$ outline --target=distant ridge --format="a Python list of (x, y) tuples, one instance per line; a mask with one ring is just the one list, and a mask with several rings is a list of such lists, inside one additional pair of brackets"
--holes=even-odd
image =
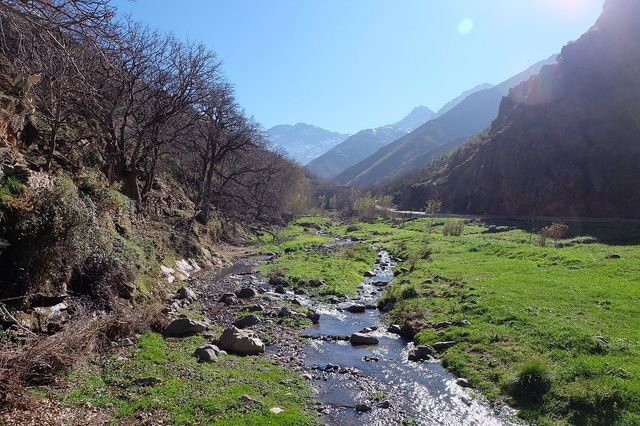
[[(465, 139), (487, 128), (497, 115), (501, 99), (508, 94), (510, 88), (528, 79), (544, 66), (555, 62), (555, 55), (533, 65), (526, 70), (498, 85), (485, 89), (475, 90), (482, 86), (469, 90), (470, 95), (460, 102), (454, 100), (450, 105), (456, 104), (450, 110), (417, 128), (412, 132), (385, 146), (364, 160), (347, 169), (335, 178), (338, 183), (362, 187), (379, 184), (386, 180), (416, 172), (428, 166), (434, 157), (442, 155), (440, 147), (447, 144), (450, 150), (463, 143)], [(459, 141), (458, 145), (451, 145), (451, 141)]]
[(380, 148), (412, 131), (435, 116), (435, 113), (425, 106), (417, 106), (406, 117), (395, 123), (373, 129), (363, 130), (352, 136), (322, 155), (307, 164), (306, 168), (309, 173), (322, 178), (333, 178), (349, 167), (364, 159), (375, 152)]

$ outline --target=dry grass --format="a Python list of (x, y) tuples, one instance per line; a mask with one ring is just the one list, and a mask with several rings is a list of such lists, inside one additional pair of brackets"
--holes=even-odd
[(154, 306), (135, 309), (121, 308), (116, 313), (97, 316), (89, 314), (80, 315), (60, 332), (50, 336), (33, 338), (22, 347), (0, 351), (0, 412), (6, 409), (30, 403), (30, 398), (25, 397), (24, 386), (54, 384), (60, 374), (72, 367), (83, 363), (92, 355), (106, 352), (112, 348), (112, 343), (148, 329), (160, 329), (166, 324), (159, 307)]

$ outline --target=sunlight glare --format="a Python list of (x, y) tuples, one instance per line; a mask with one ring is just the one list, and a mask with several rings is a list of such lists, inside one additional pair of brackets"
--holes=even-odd
[(466, 35), (470, 34), (473, 31), (474, 25), (473, 19), (465, 18), (458, 24), (458, 32), (462, 35)]

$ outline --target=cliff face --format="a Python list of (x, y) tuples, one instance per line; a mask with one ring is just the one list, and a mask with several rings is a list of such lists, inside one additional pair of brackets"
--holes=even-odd
[(543, 68), (540, 74), (516, 87), (502, 100), (499, 115), (489, 130), (455, 152), (447, 162), (430, 171), (426, 182), (414, 186), (404, 194), (405, 207), (420, 207), (428, 197), (440, 198), (448, 210), (475, 214), (640, 217), (640, 185), (636, 185), (640, 172), (640, 42), (640, 0), (607, 0), (601, 16), (593, 27), (577, 41), (565, 46), (556, 64)]

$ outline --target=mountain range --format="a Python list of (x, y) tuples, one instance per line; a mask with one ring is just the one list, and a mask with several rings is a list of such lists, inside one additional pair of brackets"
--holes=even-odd
[(284, 151), (290, 158), (303, 165), (323, 154), (346, 139), (351, 135), (329, 131), (316, 126), (303, 123), (299, 123), (294, 125), (277, 125), (267, 130), (266, 133), (272, 145), (277, 149)]
[(446, 105), (435, 118), (395, 141), (386, 145), (373, 154), (340, 173), (335, 179), (340, 184), (364, 187), (379, 184), (387, 180), (412, 173), (423, 169), (440, 156), (462, 144), (467, 138), (487, 128), (496, 117), (502, 98), (508, 94), (510, 88), (528, 79), (539, 71), (542, 67), (555, 61), (555, 55), (533, 65), (524, 71), (495, 86), (485, 84), (470, 90)]
[(406, 187), (399, 199), (402, 208), (420, 209), (428, 198), (439, 198), (448, 211), (459, 213), (544, 216), (640, 217), (640, 186), (636, 185), (640, 170), (640, 41), (640, 2), (636, 0), (606, 0), (602, 14), (593, 27), (576, 41), (565, 46), (555, 64), (543, 67), (539, 73), (511, 90), (501, 103), (498, 116), (487, 131), (467, 142), (447, 159), (437, 163), (426, 171), (421, 182)]
[(310, 174), (326, 179), (335, 177), (346, 169), (373, 154), (380, 148), (409, 133), (435, 116), (435, 113), (425, 106), (420, 106), (415, 108), (404, 118), (398, 122), (373, 129), (368, 129), (360, 131), (306, 165), (306, 169)]

